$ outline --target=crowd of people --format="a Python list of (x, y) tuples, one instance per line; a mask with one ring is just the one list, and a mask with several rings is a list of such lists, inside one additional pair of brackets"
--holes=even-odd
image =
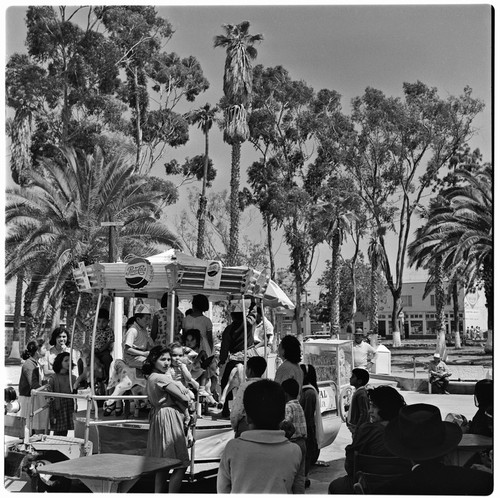
[[(183, 316), (178, 307), (172, 313), (166, 295), (161, 302), (161, 307), (155, 314), (147, 304), (138, 304), (127, 327), (123, 342), (123, 361), (144, 381), (149, 421), (147, 456), (177, 458), (182, 463), (171, 471), (156, 473), (155, 492), (179, 492), (189, 460), (188, 448), (193, 444), (193, 428), (196, 423), (195, 396), (206, 397), (221, 408), (221, 416), (229, 419), (235, 436), (224, 448), (217, 477), (217, 492), (222, 493), (286, 493), (303, 494), (310, 485), (309, 472), (318, 459), (323, 431), (315, 366), (302, 363), (301, 343), (295, 336), (285, 335), (278, 344), (277, 352), (281, 362), (273, 379), (263, 378), (267, 368), (266, 356), (271, 350), (273, 327), (253, 301), (230, 303), (231, 321), (221, 334), (220, 353), (215, 345), (212, 323), (204, 313), (208, 310), (208, 299), (201, 294), (193, 297), (191, 310)], [(377, 456), (396, 456), (409, 462), (407, 473), (382, 484), (375, 492), (385, 494), (467, 494), (488, 494), (492, 491), (491, 455), (476, 455), (464, 468), (447, 464), (446, 457), (458, 444), (464, 432), (493, 436), (493, 388), (491, 379), (478, 382), (474, 397), (478, 410), (474, 418), (460, 425), (442, 420), (439, 408), (426, 404), (407, 405), (402, 394), (390, 386), (369, 387), (370, 369), (377, 352), (364, 341), (362, 331), (356, 330), (353, 344), (354, 364), (349, 384), (354, 388), (346, 420), (353, 441), (345, 449), (345, 475), (332, 481), (327, 492), (331, 494), (353, 494), (355, 481), (354, 460), (356, 453)], [(70, 358), (68, 331), (57, 327), (51, 336), (48, 350), (42, 340), (29, 342), (25, 351), (19, 386), (21, 417), (29, 414), (31, 390), (45, 385), (48, 392), (71, 393), (85, 381), (86, 354)], [(66, 435), (73, 427), (74, 399), (56, 397), (50, 401), (50, 410), (40, 412), (33, 419), (32, 430), (38, 432), (49, 428), (57, 435)], [(108, 381), (112, 367), (114, 335), (109, 326), (109, 312), (103, 308), (99, 312), (95, 344), (95, 357), (102, 368), (102, 381)], [(433, 361), (436, 389), (446, 391), (446, 367), (436, 355)], [(104, 403), (104, 416), (122, 413), (113, 399)], [(169, 343), (172, 315), (174, 319), (174, 343)], [(36, 396), (32, 403), (42, 403), (43, 398)], [(227, 389), (237, 378), (236, 389)]]

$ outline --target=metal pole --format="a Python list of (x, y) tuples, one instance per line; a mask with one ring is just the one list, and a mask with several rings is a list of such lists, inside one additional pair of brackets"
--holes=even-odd
[(264, 357), (267, 364), (267, 359), (268, 355), (267, 348), (268, 344), (266, 327), (265, 321), (264, 310), (263, 300), (260, 301), (260, 302), (262, 321), (262, 323), (264, 335)]
[(175, 322), (174, 324), (175, 318), (175, 308), (176, 310), (175, 301), (175, 290), (172, 290), (170, 294), (171, 296), (170, 323), (170, 343), (174, 343), (174, 328)]
[(412, 390), (415, 391), (416, 389), (416, 356), (413, 356), (413, 385)]
[(247, 338), (247, 322), (246, 317), (245, 302), (243, 294), (241, 300), (242, 306), (243, 318), (244, 340), (244, 372), (246, 372), (247, 358), (248, 339)]
[(70, 391), (72, 392), (73, 388), (72, 377), (71, 373), (72, 371), (71, 365), (73, 357), (74, 333), (75, 334), (76, 323), (80, 305), (81, 301), (81, 293), (80, 293), (78, 298), (73, 325), (71, 334), (70, 349), (70, 373), (69, 377)]
[(98, 317), (98, 311), (100, 307), (102, 295), (102, 291), (98, 296), (96, 311), (94, 319), (94, 324), (92, 333), (91, 346), (91, 356), (90, 375), (91, 393), (93, 397), (95, 394), (94, 371), (95, 365), (95, 341), (97, 325)]

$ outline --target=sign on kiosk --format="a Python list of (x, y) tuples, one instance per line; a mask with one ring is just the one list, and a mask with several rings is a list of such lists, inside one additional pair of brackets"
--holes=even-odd
[(208, 265), (206, 270), (204, 284), (203, 289), (214, 289), (218, 290), (220, 286), (222, 271), (222, 263), (219, 261), (210, 261)]

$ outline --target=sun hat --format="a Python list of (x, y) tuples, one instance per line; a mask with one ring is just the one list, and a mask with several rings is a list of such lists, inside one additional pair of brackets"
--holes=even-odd
[(152, 312), (148, 304), (138, 304), (134, 309), (134, 315), (141, 314), (152, 314)]
[(439, 353), (434, 353), (433, 357), (437, 359), (440, 359), (441, 357)]
[(359, 328), (355, 330), (354, 335), (364, 335), (364, 333), (362, 329)]
[(446, 454), (455, 449), (462, 438), (462, 431), (458, 425), (450, 422), (442, 421), (441, 412), (437, 406), (421, 403), (401, 407), (397, 417), (389, 422), (385, 430), (385, 441), (387, 449), (396, 456), (417, 461), (433, 459)]

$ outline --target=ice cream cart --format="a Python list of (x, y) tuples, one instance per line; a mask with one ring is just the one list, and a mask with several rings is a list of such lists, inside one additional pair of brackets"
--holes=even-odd
[(345, 421), (347, 411), (353, 391), (352, 387), (349, 383), (353, 366), (353, 362), (352, 341), (348, 340), (330, 339), (310, 339), (303, 343), (303, 362), (314, 366), (317, 374), (318, 387), (320, 392), (320, 404), (322, 412), (329, 411), (336, 411), (343, 421)]

